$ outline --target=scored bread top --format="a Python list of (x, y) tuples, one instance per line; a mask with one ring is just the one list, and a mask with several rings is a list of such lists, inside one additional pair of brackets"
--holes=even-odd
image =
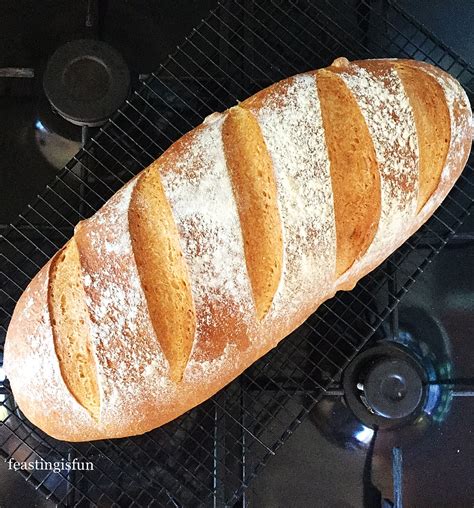
[(255, 319), (255, 307), (252, 297), (252, 291), (246, 268), (243, 241), (236, 202), (234, 198), (231, 177), (227, 169), (222, 134), (224, 116), (218, 114), (184, 137), (158, 160), (156, 168), (159, 173), (179, 231), (181, 247), (189, 270), (190, 283), (196, 311), (196, 331), (191, 359), (209, 360), (220, 356), (228, 345), (235, 345), (238, 350), (246, 349), (252, 339), (252, 333), (247, 333)]
[(86, 304), (79, 257), (79, 253), (75, 239), (73, 237), (51, 263), (49, 291), (49, 311), (52, 325), (54, 344), (62, 376), (66, 385), (76, 399), (95, 419), (99, 418), (100, 404), (100, 394), (97, 379), (95, 356), (90, 339), (91, 332), (89, 318)]
[(133, 189), (128, 212), (128, 221), (133, 252), (154, 330), (164, 354), (169, 364), (171, 378), (177, 382), (182, 378), (193, 345), (196, 326), (196, 320), (187, 267), (179, 242), (179, 234), (158, 173), (152, 165), (140, 177)]
[(227, 168), (230, 174), (239, 216), (247, 269), (258, 319), (262, 320), (270, 308), (281, 278), (283, 258), (283, 248), (282, 229), (277, 200), (277, 185), (272, 160), (266, 147), (264, 138), (257, 119), (251, 112), (238, 106), (230, 109), (223, 123), (222, 134)]
[(333, 72), (324, 69), (317, 72), (317, 86), (320, 99), (330, 166), (336, 226), (336, 277), (340, 276), (348, 270), (356, 260), (364, 254), (372, 243), (378, 228), (380, 219), (381, 201), (380, 191), (381, 187), (379, 170), (375, 150), (367, 124), (355, 98), (340, 76)]
[(120, 190), (99, 212), (76, 227), (74, 237), (41, 271), (18, 302), (9, 330), (5, 350), (5, 368), (19, 405), (32, 422), (59, 439), (85, 440), (141, 434), (174, 418), (214, 394), (301, 324), (319, 305), (338, 290), (349, 288), (390, 254), (427, 219), (448, 192), (466, 161), (471, 139), (471, 110), (465, 93), (454, 79), (430, 65), (410, 61), (388, 60), (353, 62), (338, 58), (329, 68), (296, 76), (276, 84), (222, 114), (215, 114), (170, 147), (159, 159)]
[(376, 234), (365, 255), (340, 277), (339, 288), (351, 289), (360, 277), (353, 275), (365, 271), (365, 267), (385, 259), (387, 250), (393, 251), (404, 231), (415, 215), (418, 196), (418, 141), (415, 122), (411, 105), (400, 78), (394, 66), (377, 64), (372, 61), (363, 62), (359, 65), (349, 66), (343, 61), (341, 65), (336, 61), (330, 69), (338, 74), (354, 96), (364, 117), (373, 142), (380, 176), (381, 198), (380, 218)]
[(283, 81), (245, 101), (242, 105), (254, 114), (259, 124), (272, 161), (277, 185), (277, 200), (283, 236), (283, 265), (282, 276), (266, 321), (285, 320), (292, 322), (298, 313), (308, 315), (317, 299), (328, 291), (333, 284), (336, 259), (336, 233), (329, 162), (320, 105), (314, 77), (308, 73)]
[(417, 207), (417, 212), (421, 209), (436, 189), (445, 163), (451, 136), (449, 110), (441, 86), (431, 74), (423, 72), (409, 64), (400, 63), (396, 64), (396, 71), (400, 77), (406, 92), (409, 98), (418, 132), (423, 132), (422, 136), (418, 135), (419, 165), (419, 189)]

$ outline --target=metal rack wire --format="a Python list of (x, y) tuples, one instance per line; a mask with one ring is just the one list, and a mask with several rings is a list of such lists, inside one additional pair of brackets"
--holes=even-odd
[[(3, 457), (23, 461), (92, 461), (94, 471), (22, 471), (24, 478), (60, 506), (223, 506), (245, 501), (245, 490), (256, 474), (299, 425), (324, 392), (387, 317), (420, 274), (461, 225), (474, 201), (472, 159), (459, 181), (433, 218), (378, 269), (359, 283), (353, 292), (339, 294), (320, 308), (303, 326), (215, 397), (167, 425), (145, 435), (125, 439), (75, 444), (58, 442), (42, 433), (26, 420), (16, 406), (7, 382), (2, 385), (3, 407), (7, 414), (0, 428), (0, 451)], [(163, 152), (172, 142), (216, 110), (222, 110), (273, 82), (295, 73), (328, 65), (333, 58), (343, 55), (351, 59), (389, 56), (417, 58), (437, 64), (461, 80), (472, 98), (474, 69), (392, 2), (349, 1), (268, 0), (262, 1), (223, 0), (168, 59), (131, 97), (94, 139), (93, 137), (14, 224), (3, 228), (0, 240), (0, 337), (1, 347), (16, 300), (37, 271), (71, 235), (75, 224), (95, 211), (129, 179)]]

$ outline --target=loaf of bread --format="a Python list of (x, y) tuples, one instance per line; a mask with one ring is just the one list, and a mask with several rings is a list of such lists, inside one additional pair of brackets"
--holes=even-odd
[(271, 86), (223, 113), (215, 113), (171, 146), (158, 160), (130, 181), (93, 216), (77, 225), (74, 236), (38, 273), (19, 300), (8, 330), (4, 354), (5, 369), (18, 405), (31, 422), (58, 440), (81, 441), (141, 434), (170, 421), (213, 395), (283, 339), (338, 290), (350, 290), (362, 276), (374, 269), (427, 220), (448, 193), (465, 165), (471, 143), (471, 111), (467, 96), (457, 81), (441, 70), (424, 63), (405, 60), (374, 60), (351, 62), (342, 57), (327, 68), (294, 76)]

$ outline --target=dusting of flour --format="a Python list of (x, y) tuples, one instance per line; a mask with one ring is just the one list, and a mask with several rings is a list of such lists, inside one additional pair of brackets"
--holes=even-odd
[[(231, 179), (226, 163), (222, 137), (222, 127), (225, 116), (215, 114), (207, 119), (204, 127), (197, 130), (192, 140), (187, 146), (186, 154), (179, 159), (174, 169), (162, 171), (162, 183), (178, 227), (183, 254), (188, 266), (191, 288), (196, 310), (197, 322), (194, 350), (198, 346), (205, 329), (214, 326), (214, 317), (210, 309), (216, 305), (232, 305), (233, 312), (243, 320), (251, 320), (255, 314), (250, 283), (247, 271), (238, 211), (233, 192)], [(191, 360), (195, 351), (191, 352)]]
[(416, 215), (418, 192), (418, 170), (419, 153), (417, 135), (412, 108), (399, 76), (393, 68), (382, 70), (377, 75), (352, 63), (350, 72), (344, 72), (339, 74), (354, 96), (364, 117), (373, 141), (381, 179), (381, 214), (378, 228), (373, 241), (366, 253), (344, 274), (338, 279), (338, 285), (353, 277), (355, 273), (366, 272), (367, 268), (382, 261), (388, 252), (392, 252), (399, 243), (400, 237), (404, 236), (407, 227)]
[(321, 295), (326, 294), (334, 279), (335, 267), (336, 238), (332, 189), (329, 162), (315, 77), (307, 74), (297, 76), (289, 81), (285, 92), (270, 92), (256, 114), (268, 151), (272, 160), (277, 184), (277, 199), (282, 226), (284, 251), (282, 277), (266, 320), (293, 320), (296, 313), (311, 302), (319, 301)]

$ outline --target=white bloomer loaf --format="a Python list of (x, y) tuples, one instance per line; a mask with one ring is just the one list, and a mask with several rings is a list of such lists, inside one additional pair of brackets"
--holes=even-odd
[(342, 57), (325, 69), (300, 74), (269, 87), (224, 113), (215, 113), (171, 146), (160, 158), (117, 192), (93, 217), (76, 225), (74, 237), (42, 268), (18, 301), (7, 335), (4, 354), (5, 369), (19, 407), (34, 424), (57, 439), (81, 441), (141, 434), (169, 421), (213, 395), (300, 325), (318, 306), (341, 289), (348, 289), (383, 261), (431, 216), (463, 170), (471, 145), (471, 111), (466, 94), (456, 80), (434, 66), (409, 60), (370, 60), (350, 63)]

